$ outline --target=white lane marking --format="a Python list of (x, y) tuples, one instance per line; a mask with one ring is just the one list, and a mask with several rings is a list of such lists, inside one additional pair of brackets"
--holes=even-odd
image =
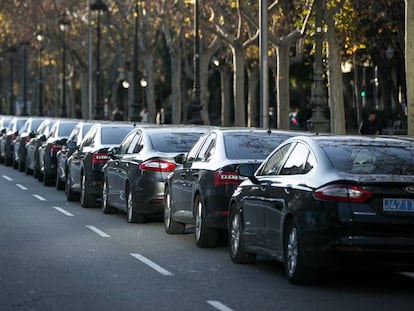
[(150, 267), (155, 270), (161, 274), (165, 276), (173, 276), (173, 274), (152, 261), (141, 255), (136, 253), (130, 253), (130, 255), (134, 257)]
[(209, 300), (206, 302), (215, 308), (221, 311), (232, 311), (234, 310), (230, 308), (218, 301), (213, 300)]
[(102, 237), (108, 238), (111, 236), (109, 235), (96, 227), (91, 225), (86, 225), (86, 227), (93, 231)]
[(16, 184), (16, 186), (22, 190), (27, 190), (29, 189), (24, 186), (20, 184)]
[(13, 179), (6, 175), (2, 175), (3, 178), (9, 181), (13, 181)]
[(39, 195), (35, 194), (33, 194), (33, 198), (34, 197), (41, 201), (47, 201), (45, 198)]
[(54, 206), (53, 209), (54, 209), (67, 216), (74, 216), (74, 215), (62, 208)]

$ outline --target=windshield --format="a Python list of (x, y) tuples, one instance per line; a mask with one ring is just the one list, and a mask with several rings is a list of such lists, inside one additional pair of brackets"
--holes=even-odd
[(126, 135), (132, 130), (132, 126), (130, 127), (103, 127), (101, 131), (101, 140), (102, 144), (116, 145), (121, 143), (121, 142)]
[(151, 136), (151, 140), (153, 148), (158, 151), (163, 152), (171, 152), (171, 153), (175, 152), (179, 153), (180, 152), (186, 152), (191, 149), (191, 148), (203, 133), (182, 133), (156, 133)]

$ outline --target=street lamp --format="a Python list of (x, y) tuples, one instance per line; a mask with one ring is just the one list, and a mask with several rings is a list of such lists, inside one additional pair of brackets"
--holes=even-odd
[(96, 55), (96, 89), (95, 110), (95, 114), (94, 119), (103, 119), (102, 99), (101, 94), (101, 84), (100, 51), (100, 44), (101, 36), (100, 21), (101, 11), (105, 12), (109, 10), (107, 6), (102, 0), (96, 0), (96, 2), (90, 5), (90, 11), (98, 11), (97, 22), (97, 26), (96, 30), (97, 32)]
[(9, 59), (9, 88), (10, 86), (9, 93), (9, 103), (8, 114), (13, 116), (14, 112), (14, 106), (13, 108), (14, 100), (14, 92), (13, 88), (14, 84), (14, 78), (13, 74), (14, 70), (14, 59), (17, 52), (17, 50), (15, 46), (11, 46), (8, 51)]
[(27, 48), (29, 44), (30, 43), (25, 41), (21, 43), (21, 45), (23, 49), (23, 81), (22, 85), (23, 91), (23, 108), (21, 112), (22, 117), (23, 116), (27, 116), (28, 115), (27, 98)]
[(42, 43), (45, 37), (40, 33), (38, 34), (37, 34), (36, 38), (39, 43), (39, 64), (38, 62), (39, 70), (39, 75), (38, 88), (39, 86), (38, 93), (38, 114), (39, 116), (43, 116), (43, 90), (43, 83), (42, 78), (43, 80), (42, 65), (42, 48), (43, 50)]
[(138, 87), (138, 2), (137, 0), (135, 1), (134, 16), (134, 35), (133, 58), (133, 90), (132, 88), (133, 94), (133, 99), (131, 117), (131, 121), (139, 121), (139, 109), (138, 92), (139, 94)]
[(327, 104), (327, 100), (324, 94), (324, 88), (322, 74), (323, 74), (322, 51), (323, 47), (322, 42), (323, 38), (322, 29), (323, 0), (316, 0), (315, 6), (316, 10), (315, 24), (316, 28), (315, 39), (315, 53), (313, 81), (313, 85), (311, 93), (312, 113), (312, 117), (307, 121), (309, 129), (316, 132), (328, 132), (329, 126), (329, 121), (325, 118), (324, 114)]
[(67, 19), (66, 16), (62, 16), (62, 17), (59, 21), (59, 27), (62, 33), (62, 42), (63, 46), (62, 51), (62, 78), (61, 82), (62, 86), (62, 98), (61, 113), (61, 117), (65, 118), (67, 115), (66, 94), (66, 49), (65, 32), (68, 30), (70, 23)]

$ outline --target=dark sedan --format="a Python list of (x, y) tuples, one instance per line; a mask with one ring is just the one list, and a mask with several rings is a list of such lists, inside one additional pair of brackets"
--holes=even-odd
[(226, 233), (227, 229), (228, 206), (229, 200), (234, 190), (242, 181), (237, 172), (237, 167), (243, 163), (249, 163), (256, 169), (272, 150), (287, 138), (297, 135), (297, 132), (279, 131), (271, 131), (249, 128), (221, 128), (212, 130), (202, 137), (189, 152), (185, 160), (181, 162), (183, 166), (178, 168), (166, 179), (165, 194), (164, 224), (167, 233), (183, 233), (186, 224), (195, 224), (195, 241), (198, 247), (211, 247), (216, 246), (221, 233)]
[(319, 135), (289, 139), (275, 150), (264, 162), (253, 175), (249, 167), (240, 167), (239, 172), (249, 178), (236, 189), (230, 203), (229, 230), (230, 255), (233, 261), (239, 263), (254, 261), (256, 255), (269, 256), (283, 262), (289, 281), (293, 283), (315, 282), (319, 269), (354, 262), (359, 266), (366, 264), (373, 266), (379, 264), (397, 267), (414, 266), (414, 145), (407, 139), (376, 137)]
[(97, 199), (102, 197), (103, 175), (102, 169), (109, 158), (108, 151), (109, 149), (118, 147), (125, 136), (134, 128), (133, 124), (113, 122), (95, 123), (82, 140), (80, 144), (74, 151), (67, 161), (66, 178), (65, 187), (66, 197), (68, 201), (74, 201), (80, 199), (82, 207), (87, 208), (96, 206)]
[(173, 126), (161, 127), (141, 127), (134, 130), (126, 137), (112, 158), (103, 168), (104, 176), (103, 196), (102, 205), (104, 213), (109, 213), (115, 208), (125, 211), (127, 215), (127, 221), (142, 223), (150, 216), (162, 216), (163, 212), (164, 184), (166, 178), (176, 166), (175, 156), (187, 153), (199, 138), (208, 129), (204, 127), (182, 126)]
[(23, 126), (28, 118), (29, 117), (13, 117), (8, 127), (4, 130), (0, 140), (0, 159), (4, 162), (6, 166), (10, 166), (13, 164), (14, 150), (14, 143), (19, 132), (19, 131)]

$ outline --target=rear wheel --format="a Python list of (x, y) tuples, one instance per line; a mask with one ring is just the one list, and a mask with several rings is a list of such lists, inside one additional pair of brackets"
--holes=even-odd
[(130, 188), (128, 187), (127, 187), (126, 191), (127, 203), (126, 201), (127, 209), (127, 219), (128, 223), (145, 223), (147, 218), (143, 215), (138, 213), (133, 203), (133, 194)]
[(56, 184), (55, 186), (57, 190), (64, 190), (65, 188), (65, 183), (58, 177), (56, 177)]
[(185, 224), (174, 221), (171, 216), (171, 199), (170, 195), (169, 190), (168, 188), (165, 189), (164, 200), (164, 221), (165, 231), (169, 234), (181, 234), (184, 232), (185, 228)]
[(91, 194), (87, 186), (86, 178), (86, 174), (84, 173), (82, 173), (81, 182), (81, 194), (80, 198), (81, 206), (85, 208), (90, 208), (95, 207), (96, 203), (96, 199), (94, 195)]
[(245, 249), (245, 244), (244, 239), (242, 233), (241, 221), (241, 217), (240, 213), (236, 207), (232, 207), (230, 214), (229, 231), (229, 236), (230, 256), (233, 262), (238, 263), (254, 263), (256, 258), (255, 254), (247, 253)]
[(44, 172), (43, 175), (43, 182), (45, 186), (52, 186), (54, 181), (53, 176)]
[(18, 171), (23, 172), (25, 171), (25, 162), (22, 161), (22, 159), (19, 159), (18, 164)]
[(78, 201), (79, 199), (79, 194), (73, 191), (72, 188), (71, 176), (70, 176), (67, 171), (66, 175), (65, 190), (67, 201), (73, 202), (71, 201)]
[(112, 207), (110, 205), (108, 201), (108, 190), (107, 181), (105, 180), (103, 185), (102, 200), (102, 212), (106, 214), (111, 214), (115, 213), (115, 209)]
[(33, 170), (30, 169), (28, 165), (29, 161), (28, 160), (28, 156), (26, 156), (26, 158), (24, 170), (26, 175), (30, 175), (33, 174)]
[(297, 226), (293, 220), (287, 226), (285, 233), (284, 244), (285, 269), (289, 281), (293, 284), (307, 284), (311, 283), (315, 281), (316, 274), (314, 270), (304, 264), (303, 254), (302, 247)]
[(194, 203), (194, 209), (196, 214), (195, 239), (196, 245), (201, 248), (212, 247), (216, 246), (218, 234), (218, 231), (213, 229), (209, 228), (206, 223), (206, 219), (204, 207), (200, 196), (196, 196)]

